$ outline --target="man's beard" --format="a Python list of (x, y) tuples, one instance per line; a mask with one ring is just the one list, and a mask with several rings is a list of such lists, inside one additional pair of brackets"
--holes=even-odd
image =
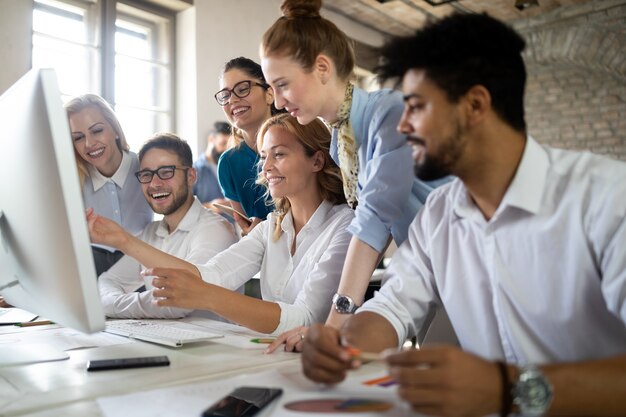
[(164, 215), (166, 216), (172, 214), (185, 204), (189, 196), (189, 190), (187, 186), (186, 187), (187, 181), (187, 173), (185, 173), (185, 180), (184, 185), (181, 189), (180, 194), (175, 195), (175, 199), (170, 205), (163, 208), (160, 212), (153, 206), (152, 202), (148, 202), (155, 213)]
[[(414, 164), (414, 173), (417, 178), (424, 181), (431, 181), (443, 178), (452, 174), (452, 168), (456, 162), (460, 159), (464, 146), (462, 138), (463, 133), (459, 123), (455, 120), (454, 132), (443, 144), (439, 149), (438, 155), (432, 156), (425, 155), (423, 162)], [(426, 142), (418, 137), (413, 140), (423, 144)]]
[(414, 172), (415, 176), (421, 180), (426, 181), (431, 181), (440, 179), (450, 175), (449, 167), (439, 161), (432, 158), (426, 156), (424, 160), (421, 164), (414, 164)]
[(187, 200), (189, 195), (189, 191), (187, 187), (184, 187), (184, 191), (177, 195), (176, 196), (174, 201), (161, 212), (157, 212), (153, 207), (153, 209), (157, 214), (161, 214), (165, 216), (170, 215), (177, 211), (181, 207), (182, 207)]

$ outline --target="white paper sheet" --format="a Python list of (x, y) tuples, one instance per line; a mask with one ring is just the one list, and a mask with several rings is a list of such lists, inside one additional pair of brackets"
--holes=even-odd
[(255, 338), (265, 338), (272, 337), (265, 334), (256, 332), (241, 326), (230, 323), (221, 322), (204, 318), (194, 317), (186, 317), (180, 321), (188, 324), (204, 328), (216, 333), (223, 334), (223, 338), (212, 340), (212, 342), (237, 347), (237, 348), (263, 350), (267, 347), (267, 344), (257, 344), (250, 341)]
[(91, 335), (85, 334), (74, 330), (54, 325), (47, 329), (23, 328), (16, 328), (20, 331), (9, 333), (0, 334), (0, 345), (24, 343), (35, 344), (40, 343), (50, 345), (55, 348), (64, 351), (82, 348), (107, 346), (130, 343), (130, 339), (125, 338), (101, 332)]
[(357, 377), (351, 376), (343, 383), (331, 388), (312, 383), (305, 378), (298, 369), (287, 373), (281, 373), (277, 371), (266, 371), (258, 373), (242, 375), (224, 380), (190, 384), (117, 396), (98, 398), (97, 402), (104, 417), (114, 417), (122, 415), (132, 415), (136, 417), (161, 417), (200, 416), (202, 411), (237, 387), (244, 386), (278, 387), (284, 390), (283, 395), (259, 414), (259, 417), (275, 415), (283, 417), (298, 416), (331, 416), (332, 414), (294, 412), (284, 408), (285, 404), (295, 401), (320, 398), (358, 398), (377, 399), (392, 403), (395, 408), (383, 413), (350, 413), (345, 415), (356, 416), (415, 416), (406, 405), (397, 398), (395, 387), (366, 386), (363, 381), (383, 376), (384, 371)]

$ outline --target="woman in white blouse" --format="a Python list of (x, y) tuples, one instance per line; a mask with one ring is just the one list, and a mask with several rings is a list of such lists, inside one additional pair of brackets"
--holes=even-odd
[[(305, 326), (325, 320), (330, 309), (332, 296), (336, 291), (351, 236), (346, 229), (354, 217), (353, 212), (345, 203), (340, 171), (329, 156), (330, 132), (322, 122), (316, 119), (304, 127), (288, 114), (280, 114), (266, 121), (259, 131), (257, 147), (260, 151), (262, 167), (258, 182), (266, 186), (277, 209), (244, 238), (203, 265), (192, 265), (151, 248), (140, 251), (148, 262), (141, 260), (142, 264), (156, 266), (144, 272), (153, 276), (154, 294), (157, 305), (193, 309), (209, 310), (229, 320), (259, 332), (277, 334), (297, 326)], [(260, 271), (261, 300), (231, 290), (237, 289)], [(102, 228), (114, 225), (90, 218), (90, 230), (99, 227), (99, 236), (107, 235), (110, 243), (120, 237), (111, 231), (102, 234)]]

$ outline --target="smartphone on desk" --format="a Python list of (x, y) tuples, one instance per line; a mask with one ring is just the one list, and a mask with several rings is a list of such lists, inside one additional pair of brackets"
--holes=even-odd
[(217, 203), (212, 203), (212, 205), (221, 211), (226, 213), (232, 217), (234, 218), (234, 217), (233, 213), (237, 213), (237, 215), (244, 219), (244, 220), (250, 224), (252, 223), (252, 220), (240, 211), (237, 210), (229, 206)]
[(283, 390), (278, 388), (250, 387), (239, 387), (204, 411), (201, 417), (250, 417), (255, 415), (274, 400), (282, 394)]

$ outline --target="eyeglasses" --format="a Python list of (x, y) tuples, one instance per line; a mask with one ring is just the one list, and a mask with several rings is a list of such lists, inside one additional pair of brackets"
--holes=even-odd
[(225, 88), (217, 92), (214, 97), (218, 103), (222, 106), (226, 105), (231, 98), (231, 94), (233, 94), (239, 98), (245, 98), (250, 94), (252, 86), (259, 86), (265, 89), (269, 89), (269, 85), (262, 83), (255, 82), (250, 80), (244, 80), (236, 83), (232, 89)]
[(137, 172), (134, 174), (140, 183), (145, 184), (150, 183), (152, 180), (155, 173), (161, 180), (165, 180), (173, 178), (177, 169), (180, 170), (187, 171), (190, 167), (186, 167), (180, 168), (173, 165), (169, 166), (162, 166), (154, 170), (145, 169)]

